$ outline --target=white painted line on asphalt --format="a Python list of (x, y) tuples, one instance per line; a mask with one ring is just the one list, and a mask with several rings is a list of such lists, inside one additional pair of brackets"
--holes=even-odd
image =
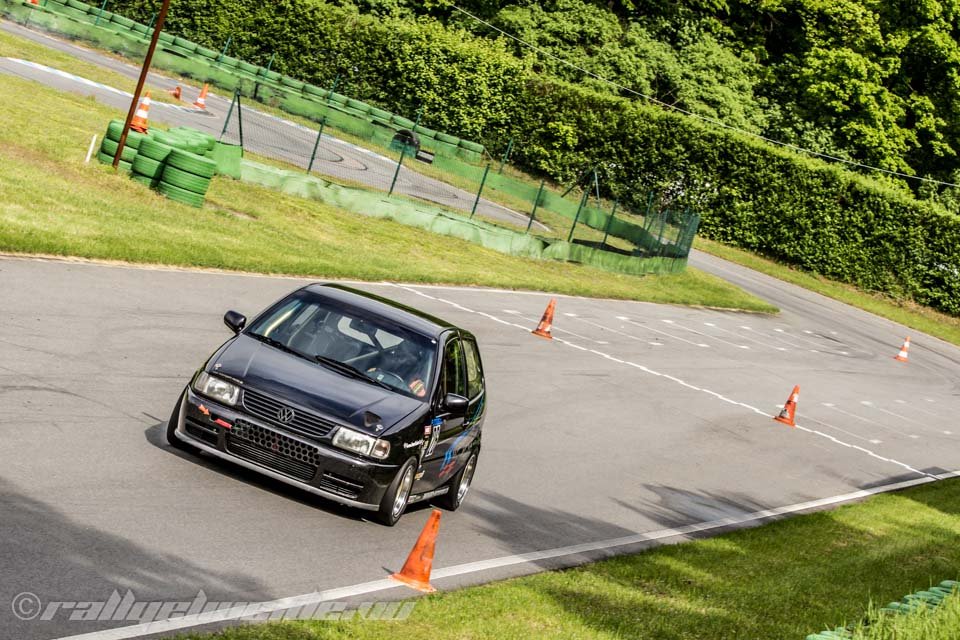
[(821, 403), (822, 406), (827, 407), (837, 412), (867, 423), (896, 432), (902, 435), (907, 435), (907, 432), (899, 430), (875, 421), (841, 409), (833, 403)]
[(926, 423), (918, 421), (906, 416), (884, 409), (878, 406), (871, 401), (867, 400), (862, 400), (861, 404), (881, 412), (915, 424), (925, 429), (936, 431), (937, 429), (926, 424)]
[[(768, 344), (754, 339), (754, 341), (764, 344), (780, 351), (788, 351), (787, 347), (782, 347)], [(741, 325), (739, 328), (749, 332), (756, 333), (759, 335), (763, 335), (748, 326)]]
[(812, 421), (834, 430), (839, 431), (855, 438), (874, 444), (881, 444), (882, 441), (878, 439), (869, 439), (855, 433), (832, 424), (812, 417), (805, 413), (803, 416), (804, 421)]
[(652, 342), (620, 330), (597, 323), (580, 317), (575, 317), (576, 320), (596, 327), (631, 339), (640, 342), (644, 342), (652, 346), (663, 346), (663, 343), (657, 342)]
[(788, 349), (784, 347), (780, 347), (760, 341), (750, 336), (743, 335), (722, 327), (710, 322), (704, 322), (703, 324), (714, 329), (734, 336), (740, 339), (745, 339), (756, 344), (780, 351), (787, 351)]
[[(650, 369), (643, 365), (629, 361), (621, 360), (602, 352), (582, 347), (561, 338), (554, 337), (554, 341), (582, 351), (588, 351), (613, 361), (636, 368), (655, 376), (667, 379), (687, 388), (713, 396), (726, 403), (743, 407), (762, 416), (772, 418), (775, 416), (748, 404), (734, 400), (723, 395), (705, 388), (700, 388), (673, 376)], [(863, 447), (845, 442), (818, 430), (805, 427), (797, 423), (795, 428), (827, 439), (841, 446), (861, 452), (875, 459), (901, 467), (919, 475), (937, 479), (938, 476), (926, 473), (898, 460), (880, 455)], [(418, 293), (414, 287), (400, 287)], [(619, 319), (635, 324), (625, 317), (617, 317)], [(482, 314), (489, 317), (490, 314)], [(526, 327), (521, 327), (526, 331)]]
[[(784, 329), (777, 328), (777, 331), (789, 336), (803, 341), (818, 348), (822, 349), (823, 345), (813, 340), (807, 338), (803, 336), (796, 335), (788, 332)], [(813, 334), (809, 331), (803, 332)]]
[(704, 337), (711, 338), (719, 342), (741, 349), (750, 349), (750, 347), (745, 345), (736, 344), (715, 336), (711, 336), (680, 324), (672, 320), (667, 320), (665, 319), (662, 321), (678, 328)]
[(616, 316), (617, 319), (650, 331), (667, 336), (673, 339), (695, 346), (705, 348), (710, 346), (707, 344), (697, 343), (675, 335), (631, 320), (625, 316)]
[[(610, 344), (606, 341), (602, 341), (591, 338), (557, 326), (554, 323), (551, 327), (551, 332), (559, 332), (569, 334), (587, 341), (599, 344)], [(535, 328), (540, 319), (534, 319), (520, 314), (516, 314), (516, 317), (526, 320), (532, 324)], [(438, 301), (445, 302), (444, 300), (437, 298)]]
[(894, 401), (899, 404), (905, 405), (922, 412), (935, 417), (942, 417), (941, 415), (927, 409), (921, 406), (909, 403), (901, 399), (898, 399)]
[[(784, 342), (796, 348), (804, 349), (808, 348), (800, 344), (790, 341), (782, 336), (789, 335), (781, 328), (775, 328), (773, 331), (780, 335), (776, 336)], [(808, 349), (808, 350), (812, 352), (818, 353), (819, 351), (815, 349)]]
[[(597, 552), (675, 538), (688, 539), (695, 534), (744, 525), (864, 499), (879, 494), (902, 490), (934, 482), (939, 478), (925, 476), (916, 479), (859, 490), (849, 493), (707, 521), (625, 536), (459, 564), (434, 570), (431, 576), (432, 581), (521, 565), (541, 563), (546, 560), (574, 557)], [(272, 614), (294, 609), (307, 610), (324, 602), (339, 601), (402, 587), (399, 583), (390, 579), (382, 579), (349, 586), (198, 614), (188, 615), (135, 625), (58, 638), (54, 640), (127, 640), (148, 635), (175, 631), (212, 623), (243, 619), (255, 616), (264, 618)], [(960, 476), (960, 471), (942, 474), (942, 479)]]

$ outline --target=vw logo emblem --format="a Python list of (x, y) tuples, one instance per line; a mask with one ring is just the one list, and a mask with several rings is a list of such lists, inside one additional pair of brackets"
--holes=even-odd
[(277, 412), (277, 418), (280, 423), (286, 424), (290, 422), (294, 419), (295, 415), (294, 410), (288, 407), (281, 407)]

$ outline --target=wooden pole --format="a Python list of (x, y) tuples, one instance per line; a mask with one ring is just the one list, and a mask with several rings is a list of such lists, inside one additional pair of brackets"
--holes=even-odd
[(140, 97), (158, 40), (161, 31), (165, 22), (170, 0), (163, 0), (159, 15), (156, 22), (150, 44), (147, 51), (137, 84), (117, 147), (112, 166), (117, 170), (129, 131), (131, 123), (139, 103)]

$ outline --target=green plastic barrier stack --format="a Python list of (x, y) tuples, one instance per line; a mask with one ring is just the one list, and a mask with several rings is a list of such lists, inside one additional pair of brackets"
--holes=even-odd
[[(891, 602), (881, 609), (882, 613), (897, 615), (902, 614), (910, 614), (923, 609), (934, 609), (940, 605), (944, 599), (960, 591), (960, 582), (953, 580), (945, 580), (936, 586), (907, 595), (900, 602)], [(852, 638), (854, 634), (847, 628), (839, 627), (835, 629), (807, 635), (805, 640), (835, 640)]]
[[(223, 173), (239, 177), (239, 148), (231, 145), (220, 145), (211, 135), (186, 127), (178, 127), (165, 131), (157, 131), (143, 134), (130, 130), (121, 156), (120, 169), (130, 173), (133, 180), (156, 190), (171, 199), (197, 207), (202, 206), (212, 178), (218, 170), (218, 157), (224, 168)], [(104, 164), (112, 164), (124, 123), (119, 120), (112, 120), (108, 125), (97, 159)]]

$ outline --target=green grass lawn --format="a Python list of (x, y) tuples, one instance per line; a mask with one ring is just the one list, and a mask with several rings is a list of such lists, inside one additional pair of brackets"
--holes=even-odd
[(874, 607), (867, 620), (853, 630), (853, 640), (960, 640), (960, 592), (945, 599), (941, 605), (934, 609), (921, 609), (910, 615), (886, 615)]
[(897, 322), (960, 346), (960, 319), (908, 301), (900, 301), (884, 295), (868, 293), (853, 287), (758, 256), (752, 253), (698, 237), (695, 242), (694, 248), (821, 294)]
[(308, 276), (480, 285), (552, 291), (560, 293), (774, 312), (770, 305), (717, 278), (692, 269), (677, 276), (632, 277), (567, 263), (520, 259), (388, 221), (374, 219), (223, 178), (214, 179), (207, 206), (200, 210), (173, 203), (103, 166), (81, 164), (93, 132), (102, 135), (108, 120), (121, 114), (92, 100), (52, 90), (22, 79), (0, 76), (0, 121), (5, 123), (0, 132), (0, 250)]
[[(546, 573), (422, 598), (406, 621), (309, 621), (238, 627), (213, 636), (187, 635), (194, 640), (291, 640), (349, 638), (358, 640), (537, 639), (737, 640), (742, 639), (801, 640), (809, 634), (863, 620), (872, 602), (881, 605), (960, 574), (960, 480), (947, 480), (896, 493), (876, 496), (864, 502), (689, 543), (657, 548), (637, 555), (621, 557), (564, 571)], [(941, 640), (958, 636), (865, 636), (863, 640), (898, 638)], [(438, 545), (444, 543), (442, 525)]]

